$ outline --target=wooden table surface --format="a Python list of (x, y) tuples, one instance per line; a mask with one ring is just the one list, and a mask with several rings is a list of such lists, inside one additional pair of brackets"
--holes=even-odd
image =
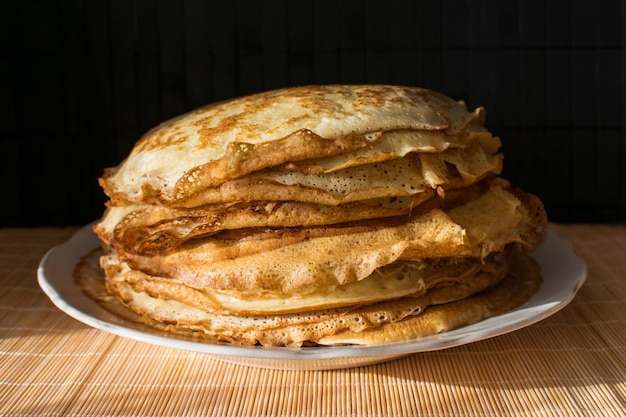
[(69, 239), (78, 228), (34, 228), (0, 229), (0, 417), (19, 416), (283, 416), (505, 416), (626, 416), (626, 228), (618, 225), (575, 225), (551, 224), (553, 230), (570, 240), (589, 268), (587, 280), (571, 304), (545, 320), (509, 334), (444, 350), (420, 353), (383, 363), (349, 369), (310, 371), (263, 369), (227, 363), (209, 355), (134, 341), (90, 327), (72, 318), (53, 305), (37, 284), (37, 267), (44, 254), (52, 247)]

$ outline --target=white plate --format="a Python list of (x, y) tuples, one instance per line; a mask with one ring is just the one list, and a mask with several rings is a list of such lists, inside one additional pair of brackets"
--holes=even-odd
[(537, 322), (557, 312), (570, 302), (586, 279), (586, 264), (574, 251), (571, 243), (553, 231), (549, 231), (547, 241), (532, 255), (541, 263), (544, 281), (540, 289), (527, 303), (508, 313), (448, 332), (411, 341), (373, 346), (360, 346), (285, 348), (246, 347), (215, 343), (170, 334), (122, 319), (108, 312), (84, 294), (74, 281), (72, 274), (75, 266), (81, 257), (100, 244), (90, 225), (78, 231), (69, 241), (53, 248), (42, 258), (38, 270), (39, 285), (57, 307), (72, 317), (92, 327), (124, 337), (157, 345), (209, 354), (223, 361), (257, 367), (280, 369), (298, 369), (315, 370), (345, 368), (383, 362), (414, 353), (444, 349), (482, 340), (514, 331)]

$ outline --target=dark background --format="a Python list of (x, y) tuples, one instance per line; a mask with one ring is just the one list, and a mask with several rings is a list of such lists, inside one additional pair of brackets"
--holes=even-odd
[(105, 167), (119, 164), (142, 133), (165, 119), (210, 102), (283, 86), (326, 83), (388, 83), (424, 86), (466, 101), (469, 107), (486, 106), (488, 127), (504, 140), (505, 176), (543, 199), (552, 221), (626, 221), (626, 75), (626, 1), (523, 0), (517, 1), (343, 1), (339, 0), (261, 1), (154, 1), (142, 0), (0, 1), (2, 60), (0, 67), (0, 226), (81, 225), (100, 217), (105, 199), (96, 182)]

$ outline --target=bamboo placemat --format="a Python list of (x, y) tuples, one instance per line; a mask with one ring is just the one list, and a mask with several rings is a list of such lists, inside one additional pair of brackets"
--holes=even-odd
[(380, 416), (393, 415), (416, 416), (623, 416), (626, 410), (626, 227), (593, 225), (551, 225), (554, 229), (571, 240), (588, 264), (588, 280), (572, 303), (559, 313), (537, 324), (503, 336), (446, 350), (418, 354), (390, 362), (358, 368), (330, 371), (285, 371), (258, 369), (224, 363), (205, 355), (135, 342), (85, 326), (54, 307), (36, 284), (36, 268), (46, 250), (70, 237), (77, 229), (0, 229), (0, 416), (218, 416)]

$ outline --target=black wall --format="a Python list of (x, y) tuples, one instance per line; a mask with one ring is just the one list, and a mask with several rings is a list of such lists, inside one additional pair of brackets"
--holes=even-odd
[(425, 86), (466, 101), (470, 107), (486, 106), (488, 127), (504, 140), (505, 176), (543, 198), (553, 221), (626, 221), (626, 45), (626, 1), (532, 0), (506, 1), (343, 1), (339, 0), (261, 1), (156, 1), (143, 0), (1, 1), (0, 12), (2, 48), (0, 71), (0, 179), (1, 183), (0, 226), (81, 225), (100, 217), (105, 199), (96, 182), (105, 167), (119, 164), (142, 133), (163, 120), (209, 102), (283, 86), (322, 83), (388, 83)]

